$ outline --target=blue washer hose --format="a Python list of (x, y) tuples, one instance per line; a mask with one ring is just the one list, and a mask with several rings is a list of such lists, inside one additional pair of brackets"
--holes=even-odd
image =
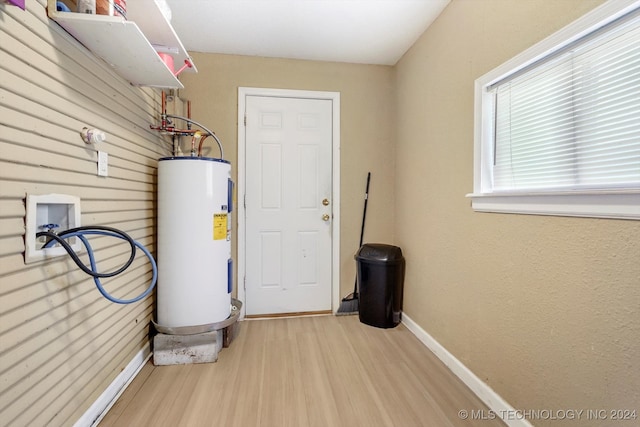
[[(129, 238), (125, 233), (118, 230), (118, 233), (103, 229), (92, 229), (88, 227), (81, 230), (82, 231), (63, 232), (59, 236), (48, 241), (42, 248), (45, 248), (56, 242), (61, 243), (59, 239), (66, 239), (72, 237), (78, 237), (85, 247), (87, 251), (90, 262), (91, 270), (94, 274), (90, 274), (93, 278), (96, 286), (100, 293), (108, 300), (114, 303), (121, 304), (130, 304), (139, 301), (149, 295), (155, 286), (157, 281), (157, 265), (153, 257), (147, 249), (140, 243)], [(143, 251), (151, 263), (153, 273), (151, 282), (149, 286), (143, 293), (132, 299), (118, 299), (109, 294), (104, 288), (99, 278), (106, 276), (98, 272), (93, 250), (85, 235), (100, 235), (114, 237), (134, 243), (136, 247)], [(71, 257), (69, 250), (73, 251), (69, 245), (62, 244)], [(51, 237), (47, 232), (37, 234)]]

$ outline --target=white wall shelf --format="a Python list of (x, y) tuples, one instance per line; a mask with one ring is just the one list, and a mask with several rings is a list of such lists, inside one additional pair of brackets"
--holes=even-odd
[(107, 63), (120, 75), (134, 85), (167, 88), (183, 88), (183, 86), (161, 59), (156, 52), (169, 53), (173, 56), (176, 70), (181, 68), (187, 59), (193, 64), (192, 68), (186, 68), (184, 72), (197, 72), (195, 65), (170, 24), (162, 13), (154, 0), (138, 0), (127, 3), (127, 19), (117, 16), (110, 16), (56, 11), (56, 0), (48, 0), (48, 15), (88, 49)]

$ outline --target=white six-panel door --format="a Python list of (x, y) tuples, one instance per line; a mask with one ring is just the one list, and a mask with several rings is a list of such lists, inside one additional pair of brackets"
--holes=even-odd
[(332, 228), (333, 224), (332, 177), (332, 100), (261, 96), (246, 96), (245, 148), (245, 302), (246, 315), (325, 311), (331, 309), (332, 287)]

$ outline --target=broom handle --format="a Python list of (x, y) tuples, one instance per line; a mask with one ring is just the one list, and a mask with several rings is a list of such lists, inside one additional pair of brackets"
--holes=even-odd
[[(364, 233), (366, 215), (367, 211), (368, 197), (370, 181), (371, 174), (372, 173), (368, 172), (366, 186), (364, 205), (363, 215), (362, 222), (360, 237), (359, 248), (362, 246)], [(354, 287), (354, 295), (357, 295), (357, 274), (356, 277)]]

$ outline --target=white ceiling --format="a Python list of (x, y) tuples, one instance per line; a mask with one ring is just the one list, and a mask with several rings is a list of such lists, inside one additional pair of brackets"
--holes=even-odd
[(166, 0), (172, 12), (171, 23), (186, 49), (190, 51), (242, 55), (370, 64), (394, 65), (444, 9), (450, 0)]

